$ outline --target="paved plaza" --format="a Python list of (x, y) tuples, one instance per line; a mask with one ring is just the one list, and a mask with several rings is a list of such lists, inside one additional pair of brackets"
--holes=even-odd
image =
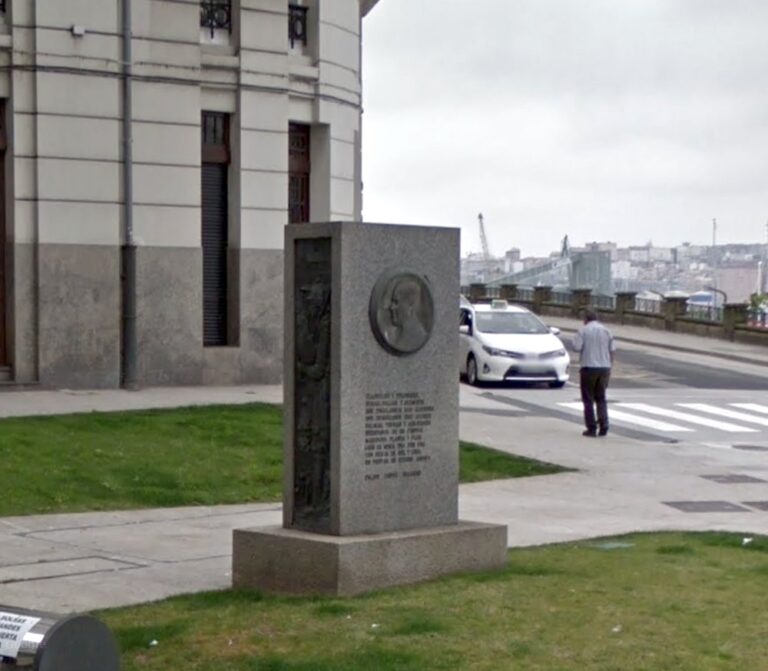
[[(569, 473), (462, 485), (460, 489), (460, 517), (508, 525), (508, 546), (530, 546), (639, 531), (668, 530), (716, 530), (768, 534), (768, 513), (757, 505), (745, 507), (743, 502), (768, 503), (768, 468), (763, 451), (720, 450), (682, 441), (676, 444), (642, 442), (616, 434), (600, 440), (583, 439), (578, 431), (553, 431), (552, 418), (524, 415), (513, 419), (498, 411), (498, 403), (480, 392), (461, 385), (460, 438), (512, 453), (556, 463), (576, 470)], [(280, 504), (261, 504), (0, 518), (0, 603), (63, 613), (145, 602), (185, 592), (227, 588), (231, 581), (232, 529), (281, 523)], [(282, 393), (280, 386), (206, 387), (119, 391), (24, 390), (0, 393), (0, 417), (260, 401), (279, 404)], [(768, 352), (762, 348), (675, 334), (673, 347), (768, 366)], [(664, 347), (670, 335), (641, 328), (612, 327), (620, 342), (651, 342)], [(579, 325), (575, 320), (552, 319), (567, 335)]]

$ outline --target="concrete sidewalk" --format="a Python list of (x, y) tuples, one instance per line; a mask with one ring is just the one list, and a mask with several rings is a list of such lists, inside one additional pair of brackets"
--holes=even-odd
[(88, 412), (104, 412), (219, 404), (238, 404), (260, 402), (282, 405), (282, 385), (246, 385), (233, 387), (174, 387), (170, 388), (156, 387), (129, 391), (118, 389), (92, 390), (71, 390), (67, 389), (51, 390), (26, 390), (0, 392), (0, 417), (68, 414)]
[[(666, 505), (664, 501), (768, 501), (768, 482), (724, 484), (702, 477), (719, 473), (741, 473), (768, 479), (768, 465), (762, 452), (741, 453), (737, 470), (726, 451), (707, 449), (700, 446), (649, 444), (615, 436), (605, 440), (585, 440), (577, 433), (565, 439), (552, 440), (551, 419), (524, 416), (515, 420), (515, 431), (511, 433), (507, 417), (471, 412), (461, 414), (461, 438), (518, 454), (562, 464), (579, 470), (563, 474), (461, 485), (460, 492), (461, 518), (507, 524), (509, 546), (537, 545), (645, 530), (727, 530), (768, 535), (768, 513), (746, 508), (727, 514), (716, 512), (690, 514)], [(0, 603), (64, 613), (145, 602), (185, 592), (228, 588), (231, 583), (231, 535), (234, 528), (280, 524), (282, 514), (278, 504), (263, 504), (56, 515), (36, 515), (0, 519)]]
[[(462, 386), (462, 405), (474, 410), (460, 413), (460, 438), (577, 469), (572, 473), (462, 485), (460, 491), (461, 518), (507, 524), (509, 546), (537, 545), (643, 530), (721, 530), (768, 534), (768, 513), (741, 505), (745, 502), (768, 502), (768, 465), (763, 452), (729, 452), (691, 444), (667, 445), (641, 442), (619, 436), (594, 441), (552, 430), (551, 418), (520, 415), (515, 420), (515, 430), (510, 432), (509, 417), (477, 412), (482, 403), (494, 410), (494, 402)], [(226, 588), (230, 585), (231, 529), (281, 523), (280, 505), (266, 504), (0, 518), (0, 603), (61, 613), (145, 602), (185, 592)], [(281, 388), (252, 386), (231, 388), (201, 387), (128, 391), (21, 391), (0, 393), (0, 416), (70, 413), (218, 403), (281, 402)], [(688, 351), (728, 356), (734, 346), (745, 356), (753, 355), (749, 347), (700, 338), (674, 335), (674, 345), (690, 347)], [(671, 501), (721, 501), (725, 499), (738, 507), (734, 512), (700, 512), (693, 515), (665, 504)], [(663, 344), (668, 334), (616, 326), (618, 339), (644, 336)], [(722, 483), (703, 476), (725, 473), (750, 475), (767, 481)], [(565, 330), (578, 327), (577, 320), (549, 320)]]

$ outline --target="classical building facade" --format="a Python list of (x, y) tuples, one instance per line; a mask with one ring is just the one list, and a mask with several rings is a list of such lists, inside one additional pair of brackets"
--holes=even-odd
[(91, 387), (278, 382), (281, 374), (283, 293), (282, 289), (283, 227), (290, 221), (351, 220), (361, 218), (360, 131), (361, 101), (360, 55), (362, 19), (378, 0), (0, 0), (0, 381), (56, 387)]

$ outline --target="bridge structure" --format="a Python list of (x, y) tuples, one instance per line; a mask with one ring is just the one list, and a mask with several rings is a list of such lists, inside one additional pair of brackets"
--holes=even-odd
[(540, 279), (548, 275), (567, 269), (568, 274), (567, 285), (572, 286), (572, 270), (573, 258), (568, 240), (567, 234), (563, 239), (562, 243), (560, 256), (538, 265), (495, 279), (487, 284), (494, 286), (500, 286), (504, 284), (531, 285), (535, 283), (534, 280)]

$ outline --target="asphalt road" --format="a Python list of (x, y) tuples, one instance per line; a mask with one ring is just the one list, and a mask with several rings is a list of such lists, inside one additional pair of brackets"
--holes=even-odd
[[(615, 388), (666, 388), (672, 386), (702, 389), (743, 390), (760, 390), (768, 388), (768, 382), (760, 369), (750, 372), (743, 364), (736, 366), (722, 359), (701, 356), (684, 360), (679, 353), (653, 348), (636, 346), (624, 349), (617, 353), (617, 361), (612, 383)], [(579, 372), (575, 371), (571, 379), (575, 382)]]
[[(613, 433), (643, 441), (670, 443), (691, 442), (735, 449), (768, 450), (768, 368), (697, 353), (676, 352), (648, 345), (620, 344), (609, 390), (609, 411)], [(574, 365), (569, 383), (561, 390), (552, 390), (543, 385), (490, 385), (476, 390), (462, 384), (462, 407), (473, 405), (472, 397), (488, 401), (487, 406), (471, 411), (513, 417), (523, 413), (529, 416), (554, 419), (550, 426), (552, 434), (573, 437), (581, 428), (581, 406), (578, 387), (578, 365)]]

